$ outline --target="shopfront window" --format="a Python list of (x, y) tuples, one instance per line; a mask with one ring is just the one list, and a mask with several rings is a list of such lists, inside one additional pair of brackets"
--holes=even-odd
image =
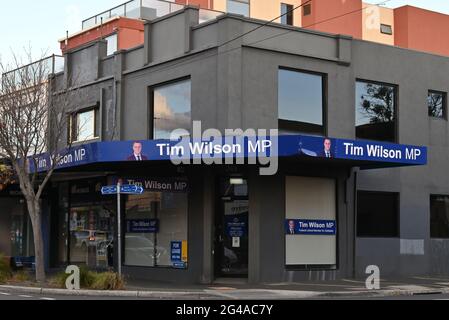
[(383, 238), (394, 238), (399, 237), (399, 193), (358, 191), (357, 196), (357, 236), (360, 237)]
[(445, 195), (431, 195), (430, 200), (430, 234), (431, 238), (449, 239), (449, 196)]
[[(175, 190), (176, 181), (164, 181), (148, 179), (140, 183), (144, 186), (154, 185), (156, 189), (146, 189), (143, 195), (132, 195), (128, 196), (126, 201), (125, 264), (129, 266), (160, 267), (172, 267), (176, 263), (187, 263), (186, 249), (187, 239), (188, 222), (187, 213), (187, 194), (185, 189), (179, 190)], [(179, 255), (173, 253), (173, 246), (177, 246), (179, 244)], [(161, 190), (156, 190), (160, 187)]]
[[(60, 204), (60, 221), (59, 225), (60, 231), (60, 246), (59, 251), (61, 255), (67, 252), (69, 263), (79, 265), (86, 265), (90, 268), (95, 269), (104, 269), (113, 266), (112, 256), (114, 243), (113, 243), (116, 214), (116, 205), (114, 201), (110, 199), (105, 199), (100, 192), (102, 186), (106, 185), (104, 179), (98, 180), (87, 180), (71, 183), (68, 191), (69, 197), (65, 198), (64, 188), (62, 188), (60, 198), (65, 202)], [(63, 248), (65, 239), (66, 239), (63, 227), (67, 227), (68, 233), (68, 246), (67, 251)], [(64, 260), (60, 256), (59, 260)]]
[(77, 207), (71, 208), (70, 213), (70, 262), (73, 263), (85, 264), (92, 268), (106, 268), (109, 266), (108, 259), (108, 247), (113, 243), (113, 213), (105, 207), (101, 206), (87, 206), (83, 207)]

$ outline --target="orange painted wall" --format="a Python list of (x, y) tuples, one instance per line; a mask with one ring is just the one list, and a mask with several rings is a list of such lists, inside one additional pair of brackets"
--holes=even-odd
[(396, 27), (395, 34), (395, 44), (398, 46), (423, 51), (449, 56), (449, 15), (447, 15), (418, 8), (409, 6), (406, 6), (395, 9), (395, 23)]
[(113, 19), (103, 24), (102, 28), (99, 26), (85, 31), (69, 37), (68, 43), (66, 46), (65, 41), (61, 41), (60, 45), (62, 53), (89, 43), (117, 32), (118, 34), (118, 49), (128, 49), (144, 43), (144, 28), (143, 21), (121, 17), (119, 18)]
[[(389, 8), (377, 6), (371, 5), (373, 4), (363, 3), (364, 10), (363, 11), (363, 19), (362, 24), (363, 36), (363, 40), (371, 41), (385, 44), (390, 45), (394, 45), (395, 41), (394, 37), (395, 31), (394, 14), (394, 10)], [(392, 35), (381, 33), (380, 26), (381, 28), (381, 24), (389, 25), (392, 27), (393, 33)]]
[(195, 5), (205, 9), (212, 9), (213, 7), (213, 0), (175, 0), (176, 3), (186, 5)]
[[(302, 17), (302, 26), (305, 28), (337, 34), (350, 35), (361, 40), (363, 36), (362, 27), (362, 0), (314, 0), (311, 2), (312, 10), (312, 14)], [(303, 4), (307, 2), (307, 0), (302, 0)]]

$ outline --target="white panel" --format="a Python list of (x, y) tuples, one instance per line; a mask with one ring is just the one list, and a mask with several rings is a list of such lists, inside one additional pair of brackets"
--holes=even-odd
[(424, 255), (424, 240), (419, 239), (417, 240), (405, 239), (401, 239), (400, 242), (400, 251), (401, 255)]
[[(293, 177), (286, 177), (286, 219), (334, 220), (336, 220), (336, 189), (335, 180), (323, 178)], [(322, 235), (286, 235), (286, 265), (336, 265), (336, 236)]]

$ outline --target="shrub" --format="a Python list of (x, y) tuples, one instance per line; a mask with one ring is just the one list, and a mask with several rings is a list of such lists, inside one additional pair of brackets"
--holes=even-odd
[(30, 274), (26, 271), (23, 270), (13, 273), (12, 278), (13, 281), (20, 282), (26, 282), (31, 280)]
[[(80, 286), (83, 288), (90, 288), (94, 281), (95, 277), (95, 273), (91, 271), (85, 266), (80, 266)], [(61, 288), (66, 288), (66, 281), (70, 274), (66, 274), (65, 271), (61, 271), (54, 277), (52, 283)]]
[[(85, 266), (80, 266), (80, 284), (81, 288), (87, 289), (102, 290), (120, 290), (124, 289), (125, 283), (123, 277), (121, 277), (116, 273), (111, 271), (99, 273), (91, 271)], [(60, 272), (53, 278), (51, 282), (56, 286), (62, 288), (66, 288), (66, 280), (69, 275), (64, 272)]]
[(3, 283), (7, 281), (11, 276), (11, 271), (8, 260), (7, 260), (3, 254), (0, 254), (0, 283)]
[(62, 271), (63, 272), (58, 272), (50, 281), (50, 283), (60, 288), (65, 288), (65, 285), (67, 278), (69, 275)]
[(101, 273), (97, 273), (95, 274), (95, 278), (90, 288), (92, 289), (99, 290), (122, 290), (124, 287), (124, 282), (123, 277), (119, 276), (118, 273), (112, 272), (105, 272)]

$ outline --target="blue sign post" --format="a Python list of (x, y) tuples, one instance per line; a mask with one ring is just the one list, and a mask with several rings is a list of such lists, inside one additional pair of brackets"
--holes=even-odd
[(102, 195), (117, 195), (117, 211), (118, 233), (118, 272), (121, 277), (122, 271), (122, 258), (121, 254), (122, 250), (121, 245), (121, 194), (139, 195), (144, 193), (143, 187), (132, 185), (122, 185), (120, 180), (116, 185), (102, 187), (101, 191)]

